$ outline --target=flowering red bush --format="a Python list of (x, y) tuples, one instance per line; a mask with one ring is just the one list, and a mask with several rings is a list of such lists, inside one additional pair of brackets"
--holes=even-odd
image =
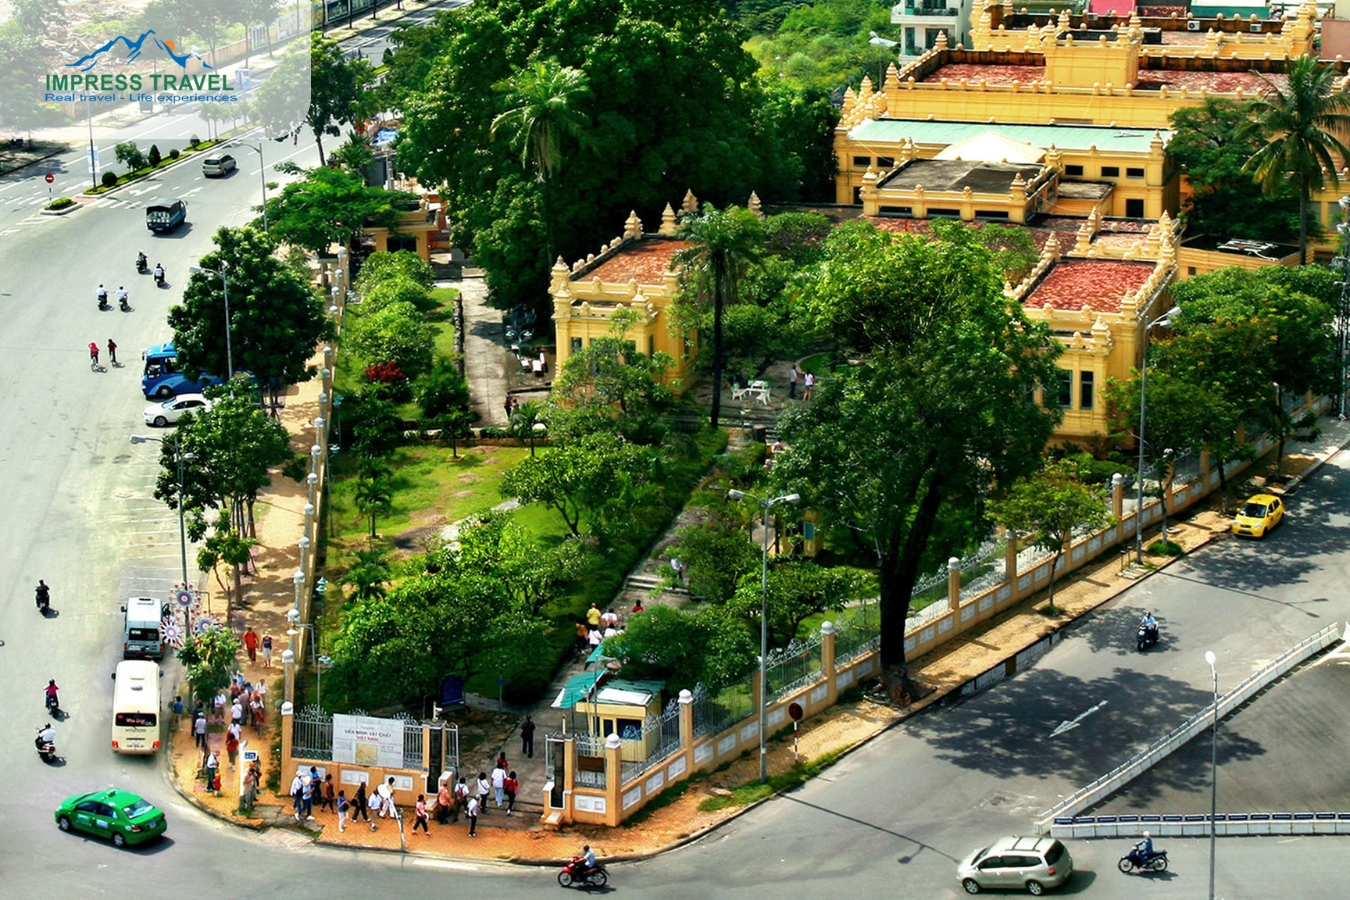
[(383, 384), (392, 384), (404, 381), (408, 378), (393, 360), (369, 366), (365, 371), (365, 377), (371, 382)]

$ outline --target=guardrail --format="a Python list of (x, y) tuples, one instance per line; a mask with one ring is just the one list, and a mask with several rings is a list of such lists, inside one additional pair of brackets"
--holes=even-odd
[[(1206, 814), (1182, 815), (1133, 815), (1057, 818), (1049, 832), (1056, 838), (1084, 839), (1089, 838), (1137, 838), (1144, 829), (1156, 837), (1204, 837), (1210, 833), (1210, 816)], [(1271, 813), (1219, 814), (1214, 817), (1213, 829), (1216, 836), (1294, 835), (1350, 835), (1350, 812), (1275, 812)]]
[[(1036, 822), (1041, 832), (1049, 831), (1052, 825), (1073, 823), (1075, 814), (1119, 790), (1132, 780), (1174, 752), (1208, 727), (1214, 714), (1214, 707), (1207, 705), (1169, 733), (1104, 776), (1066, 798), (1046, 812)], [(1219, 718), (1225, 717), (1270, 683), (1304, 661), (1342, 638), (1339, 624), (1332, 624), (1304, 640), (1248, 677), (1218, 701)]]

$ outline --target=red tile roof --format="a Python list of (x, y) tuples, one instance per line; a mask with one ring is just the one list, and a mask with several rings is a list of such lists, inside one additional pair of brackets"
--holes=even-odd
[(1138, 290), (1147, 280), (1155, 268), (1153, 263), (1069, 260), (1057, 262), (1023, 302), (1025, 307), (1038, 310), (1049, 304), (1053, 309), (1077, 311), (1085, 306), (1097, 312), (1120, 312), (1124, 296)]
[(616, 254), (596, 267), (577, 276), (572, 280), (588, 282), (597, 277), (604, 283), (625, 284), (634, 279), (641, 285), (657, 285), (661, 284), (675, 254), (689, 246), (688, 242), (677, 240), (645, 237), (635, 244), (622, 249)]

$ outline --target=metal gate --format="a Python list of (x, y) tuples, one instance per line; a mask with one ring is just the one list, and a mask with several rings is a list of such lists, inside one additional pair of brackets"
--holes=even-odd
[(454, 723), (439, 723), (439, 728), (433, 723), (427, 725), (429, 746), (427, 781), (427, 792), (434, 792), (438, 787), (441, 774), (448, 771), (454, 779), (459, 776), (459, 743), (458, 726)]

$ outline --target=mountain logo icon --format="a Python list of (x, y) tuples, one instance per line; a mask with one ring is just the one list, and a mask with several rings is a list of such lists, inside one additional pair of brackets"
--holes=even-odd
[(206, 69), (212, 69), (196, 51), (180, 53), (175, 49), (173, 40), (161, 40), (153, 30), (148, 30), (133, 40), (124, 35), (119, 35), (95, 50), (73, 62), (65, 64), (68, 68), (77, 68), (82, 72), (87, 72), (94, 68), (105, 56), (115, 53), (121, 54), (121, 48), (125, 48), (126, 61), (133, 61), (141, 56), (143, 46), (148, 38), (182, 69), (187, 70), (189, 62), (196, 60)]

